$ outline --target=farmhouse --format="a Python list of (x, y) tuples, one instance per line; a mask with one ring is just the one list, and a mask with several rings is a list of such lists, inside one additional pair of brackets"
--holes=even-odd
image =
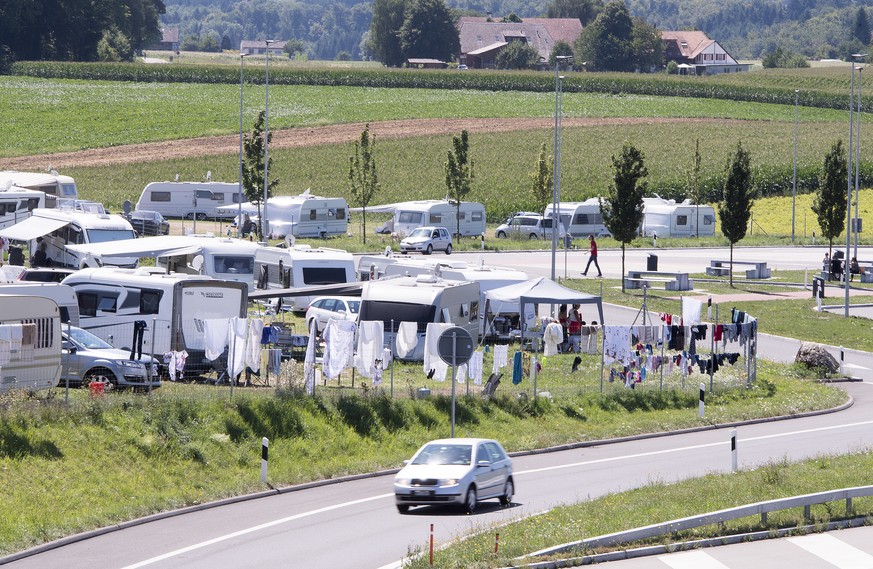
[(497, 54), (512, 41), (520, 41), (536, 48), (543, 62), (547, 61), (556, 42), (563, 41), (571, 46), (582, 32), (581, 22), (574, 18), (528, 18), (521, 22), (497, 22), (481, 17), (461, 17), (458, 22), (460, 45), (459, 64), (466, 65), (470, 68), (494, 68)]
[(703, 31), (662, 31), (661, 35), (665, 50), (665, 57), (667, 61), (674, 61), (679, 64), (680, 74), (689, 74), (701, 75), (749, 71), (750, 65), (739, 63), (714, 40), (709, 39)]
[(178, 27), (165, 27), (161, 29), (162, 36), (160, 41), (147, 45), (144, 49), (159, 50), (163, 50), (177, 52), (179, 49), (180, 39), (179, 41), (180, 33)]
[(240, 53), (248, 55), (265, 55), (268, 50), (270, 55), (279, 56), (283, 55), (284, 50), (286, 43), (285, 41), (271, 41), (268, 47), (266, 40), (244, 40), (240, 42)]

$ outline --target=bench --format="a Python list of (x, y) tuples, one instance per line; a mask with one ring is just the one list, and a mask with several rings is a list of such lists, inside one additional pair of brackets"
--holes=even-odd
[(665, 290), (679, 291), (692, 290), (693, 286), (691, 281), (688, 276), (688, 273), (677, 273), (654, 271), (628, 271), (627, 275), (624, 279), (625, 287), (632, 289), (642, 288), (644, 284), (651, 283), (663, 283)]
[(862, 271), (860, 275), (851, 275), (854, 276), (858, 276), (861, 283), (873, 283), (873, 261), (863, 261), (859, 260), (858, 263), (859, 267)]
[(753, 268), (746, 270), (746, 278), (751, 279), (761, 279), (770, 278), (771, 272), (766, 262), (742, 261), (738, 261), (716, 260), (711, 260), (710, 267), (706, 267), (706, 274), (714, 276), (729, 276), (731, 272), (731, 265), (737, 265), (752, 266)]

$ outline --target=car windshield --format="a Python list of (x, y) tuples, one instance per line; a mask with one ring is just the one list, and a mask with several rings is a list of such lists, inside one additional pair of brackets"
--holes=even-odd
[(410, 238), (420, 237), (429, 238), (431, 235), (431, 230), (428, 228), (418, 228), (414, 230), (409, 234)]
[(134, 232), (130, 230), (91, 229), (87, 230), (90, 243), (101, 243), (122, 240), (133, 239), (135, 236)]
[(430, 444), (423, 448), (411, 463), (415, 465), (470, 465), (472, 454), (472, 446), (468, 444)]
[(112, 349), (112, 346), (100, 338), (83, 329), (75, 328), (70, 328), (68, 334), (73, 341), (81, 347), (89, 349)]

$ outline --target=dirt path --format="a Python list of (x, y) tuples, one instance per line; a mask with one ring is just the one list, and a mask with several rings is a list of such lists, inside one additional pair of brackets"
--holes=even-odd
[[(88, 150), (0, 159), (0, 170), (41, 171), (51, 167), (57, 169), (76, 167), (104, 166), (213, 155), (236, 154), (239, 150), (239, 134), (226, 136), (208, 137), (120, 146)], [(555, 128), (553, 119), (513, 118), (483, 119), (418, 119), (377, 122), (370, 125), (371, 133), (379, 139), (393, 139), (418, 136), (455, 134), (465, 129), (472, 133), (549, 129)], [(304, 127), (272, 131), (271, 148), (289, 148), (348, 143), (358, 139), (364, 127), (363, 122), (319, 127)], [(723, 124), (744, 122), (721, 119), (654, 118), (567, 118), (563, 120), (564, 127), (575, 127), (617, 125), (684, 123)]]

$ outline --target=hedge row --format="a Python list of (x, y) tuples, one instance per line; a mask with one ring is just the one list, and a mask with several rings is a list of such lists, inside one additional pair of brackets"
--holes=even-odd
[[(382, 88), (426, 88), (431, 89), (551, 92), (555, 87), (553, 74), (540, 72), (517, 72), (393, 69), (358, 70), (340, 69), (299, 69), (277, 68), (270, 72), (270, 83), (283, 85), (354, 86)], [(758, 87), (713, 83), (702, 78), (682, 76), (598, 73), (573, 73), (566, 76), (562, 84), (563, 91), (598, 93), (691, 97), (795, 105), (795, 90), (788, 87)], [(143, 82), (235, 84), (239, 82), (239, 67), (226, 65), (203, 65), (193, 66), (114, 63), (17, 62), (12, 67), (12, 75), (68, 79)], [(809, 107), (843, 109), (847, 106), (844, 94), (805, 90), (800, 95), (800, 104)], [(264, 69), (251, 67), (246, 70), (246, 82), (264, 83)]]

